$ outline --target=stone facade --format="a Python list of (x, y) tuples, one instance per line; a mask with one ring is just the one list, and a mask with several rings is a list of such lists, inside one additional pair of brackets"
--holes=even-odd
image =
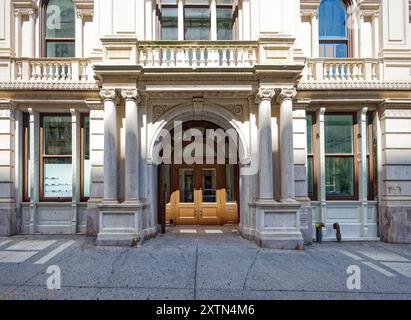
[[(348, 0), (349, 58), (320, 57), (319, 12), (320, 1), (296, 0), (234, 0), (233, 40), (218, 40), (216, 10), (221, 3), (210, 0), (210, 40), (194, 41), (184, 39), (184, 0), (177, 0), (178, 40), (161, 41), (159, 17), (155, 14), (161, 9), (160, 0), (74, 0), (75, 58), (45, 58), (42, 38), (45, 2), (37, 0), (0, 0), (0, 235), (51, 233), (73, 234), (81, 233), (96, 237), (98, 244), (133, 245), (155, 236), (160, 231), (159, 218), (162, 211), (159, 195), (163, 187), (158, 185), (160, 170), (153, 158), (162, 129), (172, 130), (174, 122), (207, 121), (225, 130), (234, 129), (239, 137), (238, 217), (240, 234), (264, 247), (291, 249), (301, 249), (315, 237), (315, 224), (321, 223), (324, 240), (335, 240), (334, 222), (340, 224), (344, 240), (380, 240), (396, 243), (411, 243), (411, 27), (409, 0)], [(71, 118), (72, 158), (71, 196), (64, 199), (44, 199), (42, 161), (41, 118), (48, 114), (65, 114)], [(355, 171), (355, 195), (350, 198), (329, 197), (326, 164), (326, 116), (338, 113), (352, 114), (355, 125), (352, 160)], [(89, 120), (89, 172), (83, 169), (83, 118), (86, 114)], [(313, 161), (314, 191), (308, 194), (310, 160)], [(84, 197), (84, 174), (89, 180), (89, 195)], [(311, 118), (316, 130), (308, 133), (307, 122)], [(312, 150), (308, 150), (310, 133), (314, 137)], [(368, 168), (372, 161), (374, 172)]]

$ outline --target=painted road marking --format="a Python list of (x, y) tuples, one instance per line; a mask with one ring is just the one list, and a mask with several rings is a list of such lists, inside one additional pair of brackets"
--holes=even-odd
[(341, 253), (355, 260), (359, 261), (363, 260), (362, 258), (354, 254), (344, 250), (339, 250)]
[(362, 261), (362, 263), (368, 266), (376, 271), (377, 271), (383, 274), (388, 277), (394, 277), (394, 274), (393, 274), (386, 270), (370, 262), (366, 261)]
[(34, 263), (35, 264), (44, 264), (48, 262), (51, 259), (69, 247), (75, 243), (75, 241), (71, 240), (72, 241), (68, 241), (59, 246), (43, 257)]
[(386, 252), (370, 249), (366, 249), (368, 250), (364, 250), (358, 251), (358, 252), (367, 257), (372, 259), (376, 261), (400, 262), (409, 262), (409, 260), (397, 254), (393, 253)]
[(192, 234), (197, 233), (197, 230), (193, 229), (180, 229), (180, 233), (188, 233)]
[(205, 230), (205, 233), (210, 234), (223, 234), (223, 231), (221, 230)]
[(19, 251), (16, 252), (12, 251), (0, 251), (0, 263), (22, 263), (39, 252), (37, 251), (27, 251), (23, 252)]
[(51, 245), (57, 242), (57, 240), (25, 240), (17, 243), (7, 248), (6, 249), (6, 250), (15, 251), (40, 251), (45, 249)]
[(411, 264), (409, 263), (388, 262), (386, 262), (382, 263), (382, 264), (403, 275), (406, 277), (411, 278)]
[(13, 241), (11, 240), (6, 240), (1, 242), (0, 243), (0, 247), (1, 247)]

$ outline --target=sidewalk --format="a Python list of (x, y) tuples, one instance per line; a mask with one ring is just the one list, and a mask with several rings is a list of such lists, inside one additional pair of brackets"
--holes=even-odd
[[(211, 299), (215, 300), (226, 299), (411, 299), (411, 245), (395, 245), (378, 242), (358, 242), (313, 244), (302, 251), (289, 251), (261, 249), (252, 242), (242, 239), (234, 228), (226, 227), (187, 228), (182, 232), (176, 227), (137, 248), (95, 247), (93, 239), (82, 236), (19, 236), (0, 239), (0, 299)], [(49, 275), (45, 272), (50, 265), (57, 265), (61, 271), (61, 290), (48, 290), (46, 285)], [(347, 285), (347, 267), (357, 265), (361, 271), (361, 290), (348, 290)]]

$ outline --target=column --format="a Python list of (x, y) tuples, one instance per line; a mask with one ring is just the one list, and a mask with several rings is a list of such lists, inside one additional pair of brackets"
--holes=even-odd
[(217, 40), (217, 13), (216, 0), (210, 0), (210, 17), (211, 21), (210, 30), (210, 40)]
[(259, 116), (258, 120), (259, 134), (258, 140), (259, 142), (258, 146), (259, 160), (259, 200), (273, 201), (273, 183), (272, 144), (271, 111), (271, 104), (272, 100), (275, 95), (275, 89), (260, 89), (257, 95), (257, 102), (259, 105)]
[(317, 169), (318, 175), (318, 199), (320, 202), (320, 211), (321, 221), (317, 221), (326, 224), (326, 194), (325, 171), (325, 114), (326, 108), (321, 108), (317, 113), (318, 135), (317, 142), (315, 147), (318, 161), (318, 165)]
[(17, 57), (21, 57), (22, 53), (21, 47), (22, 45), (21, 39), (22, 33), (22, 26), (21, 13), (19, 9), (15, 9), (14, 11), (15, 19), (15, 53)]
[(378, 12), (374, 12), (372, 16), (372, 24), (373, 44), (373, 58), (378, 58), (379, 52), (380, 33), (379, 30), (379, 17)]
[(282, 89), (278, 97), (278, 101), (280, 104), (280, 142), (281, 176), (281, 202), (295, 202), (294, 172), (294, 162), (293, 139), (293, 99), (296, 95), (296, 89)]
[(72, 122), (72, 205), (71, 214), (72, 234), (77, 233), (78, 209), (78, 205), (80, 201), (80, 164), (80, 113), (74, 109), (70, 109), (71, 116)]
[(311, 58), (318, 58), (319, 56), (319, 32), (318, 17), (318, 13), (314, 11), (311, 15), (311, 46), (312, 50), (311, 54)]
[(178, 40), (184, 40), (184, 0), (178, 0)]
[(37, 12), (35, 9), (31, 9), (28, 11), (29, 17), (29, 32), (30, 36), (28, 42), (29, 40), (29, 56), (31, 57), (35, 57), (35, 41), (36, 37), (35, 30), (35, 23)]
[(138, 104), (139, 100), (138, 91), (135, 89), (128, 89), (126, 90), (122, 90), (121, 94), (125, 101), (125, 118), (125, 155), (126, 153), (125, 162), (125, 201), (139, 201), (139, 154), (138, 143), (139, 139), (138, 112)]
[(84, 33), (83, 26), (83, 14), (81, 10), (76, 10), (75, 31), (75, 54), (76, 58), (83, 58), (83, 37)]
[(104, 202), (118, 202), (118, 177), (117, 160), (118, 156), (117, 147), (117, 117), (116, 102), (117, 94), (114, 89), (102, 89), (100, 94), (104, 101)]
[(29, 233), (32, 234), (36, 232), (37, 218), (37, 204), (39, 201), (39, 187), (40, 183), (39, 174), (39, 124), (40, 118), (39, 113), (30, 108), (29, 107), (28, 111), (30, 115), (30, 142), (29, 140), (30, 148), (30, 170), (29, 168), (30, 176), (30, 204)]
[(368, 237), (368, 195), (367, 154), (367, 114), (368, 108), (364, 107), (357, 113), (357, 117), (359, 125), (359, 131), (358, 144), (359, 150), (358, 150), (360, 158), (359, 165), (359, 193), (361, 205), (361, 219), (360, 217), (361, 225), (361, 237)]
[(364, 58), (364, 51), (365, 51), (363, 47), (366, 43), (363, 38), (364, 36), (364, 30), (363, 32), (364, 24), (364, 12), (360, 12), (359, 16), (358, 27), (358, 52), (359, 58)]

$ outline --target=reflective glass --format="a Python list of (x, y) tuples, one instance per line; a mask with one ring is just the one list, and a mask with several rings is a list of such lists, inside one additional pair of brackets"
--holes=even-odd
[(162, 14), (161, 32), (162, 40), (178, 40), (178, 12), (177, 8), (164, 8), (163, 7), (161, 15)]
[(46, 9), (45, 18), (45, 22), (46, 38), (75, 38), (75, 14), (73, 2), (70, 0), (49, 0)]
[(193, 169), (185, 168), (181, 168), (183, 169), (179, 169), (179, 182), (180, 198), (180, 202), (183, 203), (193, 203), (194, 201), (194, 171)]
[(44, 116), (42, 125), (43, 129), (44, 137), (44, 155), (71, 155), (72, 151), (72, 125), (70, 116)]
[(185, 35), (185, 40), (210, 40), (210, 8), (185, 8), (185, 17), (184, 21)]
[(340, 154), (352, 154), (353, 152), (354, 120), (352, 115), (325, 115), (325, 152), (329, 154), (329, 153)]
[(203, 196), (202, 202), (207, 203), (216, 203), (216, 194), (217, 190), (216, 177), (216, 169), (202, 169), (202, 198)]
[(217, 8), (217, 39), (220, 40), (233, 40), (232, 23), (232, 9), (230, 8)]
[(59, 198), (72, 197), (72, 158), (44, 158), (44, 197), (51, 198)]
[(338, 196), (354, 196), (354, 159), (351, 157), (326, 157), (325, 161), (326, 181), (326, 191), (327, 195)]

